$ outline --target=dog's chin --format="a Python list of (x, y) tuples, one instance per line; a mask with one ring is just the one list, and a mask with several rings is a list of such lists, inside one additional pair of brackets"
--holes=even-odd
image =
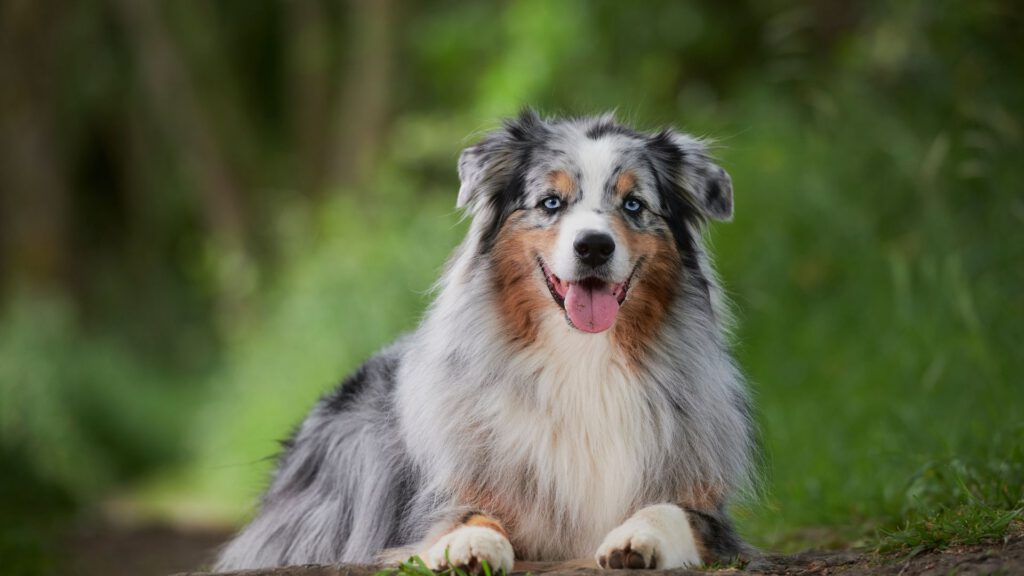
[(615, 283), (596, 277), (589, 277), (573, 281), (563, 280), (551, 271), (542, 259), (538, 258), (539, 265), (552, 299), (563, 311), (569, 325), (578, 330), (588, 333), (598, 333), (606, 331), (613, 325), (626, 298), (635, 271), (623, 282)]

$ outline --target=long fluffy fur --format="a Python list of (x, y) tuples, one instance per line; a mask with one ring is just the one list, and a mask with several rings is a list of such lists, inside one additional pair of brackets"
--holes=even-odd
[[(470, 512), (483, 511), (504, 523), (519, 559), (548, 560), (590, 557), (608, 532), (644, 506), (668, 502), (686, 508), (706, 558), (730, 556), (742, 548), (724, 513), (727, 498), (748, 479), (752, 429), (743, 379), (729, 353), (726, 334), (728, 313), (701, 237), (705, 221), (731, 217), (731, 187), (727, 175), (710, 160), (699, 141), (671, 131), (642, 135), (606, 117), (547, 121), (528, 111), (462, 153), (459, 202), (473, 217), (470, 233), (450, 260), (435, 301), (418, 330), (375, 356), (331, 394), (320, 401), (287, 444), (257, 517), (223, 550), (217, 568), (232, 569), (308, 563), (369, 562), (389, 554), (420, 551)], [(632, 164), (638, 180), (656, 197), (665, 230), (648, 237), (672, 244), (673, 261), (663, 314), (654, 320), (640, 319), (634, 330), (587, 335), (570, 327), (558, 313), (527, 312), (523, 334), (510, 334), (509, 322), (496, 312), (502, 292), (499, 250), (530, 201), (529, 195), (550, 168), (549, 160), (588, 146)], [(575, 166), (582, 183), (591, 167)]]

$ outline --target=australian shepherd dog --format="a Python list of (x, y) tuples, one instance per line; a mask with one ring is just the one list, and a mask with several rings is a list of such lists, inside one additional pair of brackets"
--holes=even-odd
[(527, 110), (464, 151), (457, 164), (461, 185), (456, 203), (472, 217), (469, 233), (448, 261), (434, 301), (418, 329), (377, 354), (318, 403), (286, 444), (257, 516), (223, 549), (217, 568), (232, 569), (294, 564), (391, 561), (417, 554), (432, 568), (512, 570), (515, 562), (590, 558), (603, 568), (674, 568), (730, 559), (746, 549), (725, 513), (728, 499), (749, 482), (753, 428), (744, 381), (728, 349), (728, 312), (702, 237), (708, 221), (732, 219), (732, 181), (698, 139), (672, 130), (646, 134), (617, 123), (611, 116), (549, 120)]

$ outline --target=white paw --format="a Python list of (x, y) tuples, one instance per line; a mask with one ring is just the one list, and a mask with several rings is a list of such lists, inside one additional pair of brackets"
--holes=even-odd
[(480, 526), (462, 526), (447, 534), (435, 543), (425, 554), (424, 561), (432, 570), (443, 570), (451, 565), (482, 574), (482, 562), (487, 561), (493, 574), (503, 570), (509, 574), (512, 570), (514, 559), (513, 549), (507, 538), (498, 532), (489, 528)]
[(624, 569), (668, 569), (698, 565), (702, 563), (686, 513), (676, 505), (662, 504), (644, 508), (607, 535), (595, 555), (597, 562), (602, 568)]

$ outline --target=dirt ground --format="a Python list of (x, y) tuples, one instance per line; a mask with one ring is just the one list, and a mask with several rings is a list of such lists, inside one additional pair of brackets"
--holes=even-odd
[(81, 524), (70, 529), (63, 542), (62, 551), (65, 557), (57, 559), (59, 573), (80, 576), (159, 576), (201, 569), (209, 565), (216, 553), (218, 547), (231, 536), (228, 532), (221, 530), (185, 530), (164, 526), (137, 526), (125, 527), (92, 522)]
[(1003, 541), (974, 546), (956, 546), (943, 550), (926, 552), (917, 554), (899, 553), (881, 556), (869, 553), (854, 551), (809, 551), (787, 556), (766, 556), (747, 565), (744, 570), (734, 572), (745, 574), (814, 575), (842, 574), (851, 576), (865, 574), (877, 574), (897, 576), (933, 575), (1024, 574), (1024, 534), (1019, 533)]
[[(765, 555), (752, 561), (743, 568), (697, 571), (647, 571), (645, 576), (701, 574), (843, 575), (880, 574), (889, 576), (1003, 574), (1024, 574), (1024, 530), (1017, 530), (1003, 541), (973, 546), (959, 546), (916, 554), (902, 553), (880, 555), (854, 550), (812, 550), (792, 555)], [(162, 576), (179, 573), (197, 576), (206, 572), (187, 572), (204, 568), (229, 535), (221, 531), (183, 531), (165, 527), (125, 528), (91, 526), (75, 529), (66, 540), (66, 573), (84, 576)], [(379, 568), (364, 566), (302, 566), (275, 570), (244, 572), (245, 576), (370, 576)], [(535, 564), (518, 563), (515, 572), (553, 575), (594, 576), (603, 572), (582, 564)]]

